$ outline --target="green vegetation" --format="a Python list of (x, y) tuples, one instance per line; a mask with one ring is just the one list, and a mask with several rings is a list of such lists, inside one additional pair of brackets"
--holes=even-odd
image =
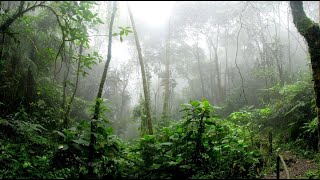
[[(301, 158), (312, 160), (315, 165), (320, 165), (317, 109), (312, 72), (302, 57), (309, 57), (297, 50), (296, 64), (282, 60), (295, 57), (290, 51), (290, 39), (286, 43), (279, 33), (268, 33), (264, 28), (269, 25), (260, 15), (244, 26), (252, 31), (242, 29), (244, 36), (231, 28), (236, 27), (240, 16), (246, 19), (249, 15), (244, 13), (246, 8), (260, 8), (272, 13), (267, 15), (276, 19), (274, 7), (284, 5), (275, 3), (271, 5), (261, 2), (240, 5), (190, 2), (175, 8), (166, 29), (155, 35), (136, 18), (134, 8), (130, 12), (131, 24), (136, 20), (137, 29), (120, 15), (124, 11), (117, 3), (85, 1), (72, 2), (68, 1), (47, 2), (43, 1), (1, 1), (0, 9), (0, 179), (33, 178), (39, 179), (94, 178), (184, 179), (261, 179), (276, 171), (276, 157), (289, 151)], [(125, 63), (116, 54), (118, 46), (131, 48), (130, 57)], [(320, 177), (320, 169), (308, 169), (299, 178), (315, 179)], [(239, 58), (235, 51), (235, 39), (239, 39)], [(230, 61), (227, 57), (238, 58), (239, 66)], [(275, 32), (280, 31), (280, 25), (274, 20)], [(289, 47), (289, 52), (285, 57), (284, 47)], [(220, 7), (224, 13), (213, 11)], [(294, 160), (285, 160), (288, 165)], [(297, 46), (300, 42), (295, 42), (291, 44)], [(208, 47), (202, 47), (206, 42)]]

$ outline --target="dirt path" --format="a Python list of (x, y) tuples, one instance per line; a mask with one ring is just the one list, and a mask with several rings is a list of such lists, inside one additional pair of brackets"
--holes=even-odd
[[(295, 179), (306, 178), (306, 173), (311, 170), (315, 171), (318, 167), (316, 163), (311, 160), (306, 159), (298, 157), (291, 152), (290, 151), (286, 151), (282, 153), (281, 154), (286, 164), (287, 165), (290, 177), (290, 179)], [(287, 177), (285, 172), (283, 169), (281, 161), (280, 170), (280, 179), (287, 179)], [(263, 179), (276, 179), (276, 172), (272, 172), (274, 173), (268, 175)]]

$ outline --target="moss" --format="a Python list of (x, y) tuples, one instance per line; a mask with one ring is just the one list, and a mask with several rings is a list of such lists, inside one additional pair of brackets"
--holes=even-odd
[(311, 19), (307, 17), (303, 9), (303, 6), (302, 1), (291, 1), (290, 4), (292, 12), (293, 18), (294, 23), (298, 30), (303, 36), (307, 35), (310, 31), (311, 28), (315, 26), (315, 24)]

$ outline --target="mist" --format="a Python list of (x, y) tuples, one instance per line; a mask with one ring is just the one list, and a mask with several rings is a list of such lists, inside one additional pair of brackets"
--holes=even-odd
[[(320, 177), (313, 158), (319, 157), (318, 116), (317, 110), (320, 106), (318, 99), (318, 77), (317, 57), (319, 21), (319, 1), (303, 1), (302, 5), (287, 1), (127, 1), (56, 1), (1, 1), (0, 6), (1, 37), (0, 66), (0, 134), (3, 154), (10, 150), (13, 155), (0, 155), (0, 161), (9, 165), (0, 169), (1, 178), (77, 178), (86, 177), (103, 178), (108, 177), (123, 178), (275, 178), (276, 157), (281, 157), (294, 175), (294, 168), (288, 164), (292, 154), (301, 162), (312, 161), (310, 168), (300, 173), (302, 178), (310, 176), (307, 171), (314, 172), (314, 178)], [(304, 22), (295, 12), (301, 9), (308, 20)], [(14, 147), (21, 143), (27, 152)], [(35, 160), (30, 150), (43, 160)], [(67, 161), (63, 156), (71, 156), (72, 162)], [(27, 154), (23, 158), (17, 155), (23, 152)], [(33, 175), (27, 175), (19, 169), (23, 169)], [(43, 170), (51, 173), (40, 176)], [(9, 159), (17, 159), (19, 166)], [(276, 172), (284, 177), (285, 172)], [(298, 168), (305, 164), (295, 164)], [(211, 173), (213, 168), (218, 173)]]

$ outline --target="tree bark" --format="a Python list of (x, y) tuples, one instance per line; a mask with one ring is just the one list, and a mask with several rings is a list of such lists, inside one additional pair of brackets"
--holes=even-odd
[(95, 132), (96, 134), (96, 120), (98, 120), (100, 113), (100, 105), (101, 105), (98, 100), (99, 99), (101, 98), (104, 85), (105, 82), (108, 69), (111, 59), (112, 36), (113, 22), (114, 24), (115, 15), (117, 8), (117, 3), (115, 0), (113, 3), (113, 9), (109, 28), (108, 51), (107, 59), (102, 76), (99, 87), (96, 99), (96, 102), (94, 111), (94, 115), (91, 121), (91, 126), (90, 131), (91, 131), (89, 148), (88, 159), (88, 176), (93, 178), (94, 174), (94, 168), (93, 164), (94, 156), (94, 151), (95, 153), (94, 147), (96, 143), (96, 138), (94, 134)]
[(290, 1), (290, 5), (292, 13), (293, 18), (293, 22), (301, 35), (306, 39), (308, 46), (308, 50), (310, 54), (311, 64), (313, 73), (314, 89), (316, 97), (317, 114), (318, 122), (318, 151), (320, 151), (320, 121), (319, 123), (320, 117), (320, 82), (320, 29), (318, 24), (314, 23), (311, 19), (307, 17), (303, 8), (303, 2), (301, 1)]
[(148, 90), (147, 81), (147, 79), (145, 71), (144, 63), (141, 51), (141, 47), (139, 42), (138, 35), (136, 29), (135, 24), (131, 10), (129, 5), (128, 4), (128, 9), (131, 22), (134, 34), (137, 50), (138, 54), (139, 62), (141, 69), (142, 78), (143, 84), (143, 88), (145, 99), (145, 103), (146, 117), (148, 132), (151, 136), (153, 134), (152, 123), (150, 108), (150, 94)]

